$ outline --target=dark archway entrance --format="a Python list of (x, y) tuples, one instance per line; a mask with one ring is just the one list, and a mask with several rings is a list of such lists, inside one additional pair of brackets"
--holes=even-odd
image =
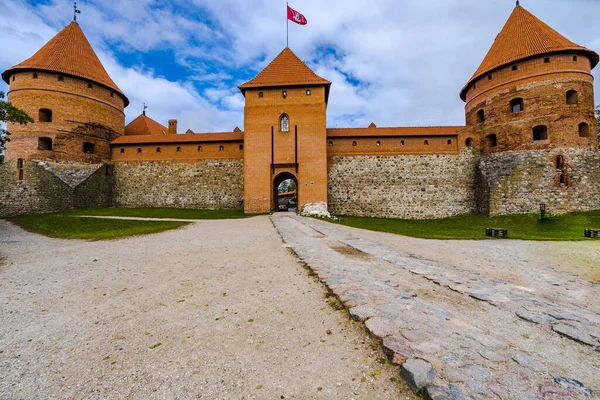
[(273, 192), (274, 197), (273, 206), (273, 211), (282, 211), (295, 210), (297, 206), (298, 192), (298, 182), (295, 176), (288, 172), (284, 172), (277, 175), (274, 179)]

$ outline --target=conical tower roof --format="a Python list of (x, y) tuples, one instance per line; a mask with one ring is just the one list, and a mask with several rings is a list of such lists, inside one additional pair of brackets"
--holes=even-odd
[(125, 101), (125, 106), (129, 105), (129, 100), (109, 76), (77, 22), (71, 22), (30, 58), (10, 68), (2, 73), (2, 79), (8, 84), (11, 73), (21, 70), (38, 70), (56, 72), (85, 79), (107, 87), (119, 93)]
[(567, 39), (524, 8), (518, 5), (514, 10), (478, 69), (461, 91), (461, 98), (465, 101), (467, 89), (473, 81), (486, 74), (496, 69), (520, 60), (552, 53), (568, 51), (585, 53), (590, 59), (592, 69), (598, 64), (599, 58), (598, 54), (593, 51), (574, 43)]
[(125, 135), (154, 135), (167, 134), (168, 128), (148, 117), (143, 113), (136, 118), (125, 127)]
[(300, 60), (292, 50), (286, 47), (278, 56), (253, 79), (239, 86), (239, 88), (244, 94), (246, 89), (266, 87), (286, 87), (312, 85), (325, 85), (329, 89), (331, 82), (320, 77), (313, 72), (304, 62)]

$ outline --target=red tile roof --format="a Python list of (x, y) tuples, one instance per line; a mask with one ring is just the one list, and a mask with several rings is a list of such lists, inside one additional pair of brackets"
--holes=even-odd
[(244, 137), (243, 133), (238, 133), (227, 132), (223, 133), (201, 133), (191, 134), (149, 135), (125, 136), (120, 137), (111, 142), (111, 145), (142, 144), (175, 143), (215, 142), (238, 141), (243, 141)]
[(375, 128), (371, 127), (367, 128), (327, 128), (327, 137), (373, 137), (396, 136), (439, 136), (456, 135), (458, 131), (467, 128), (464, 126), (430, 126), (426, 127), (387, 127)]
[(285, 48), (278, 56), (253, 79), (239, 86), (239, 89), (244, 93), (246, 89), (252, 88), (269, 87), (283, 87), (313, 85), (323, 85), (330, 86), (331, 82), (322, 78), (317, 75), (288, 48)]
[(163, 134), (163, 135), (168, 133), (168, 128), (164, 126), (143, 114), (142, 114), (136, 118), (125, 127), (125, 135), (131, 136), (132, 135), (158, 135)]
[(109, 88), (120, 94), (125, 102), (125, 106), (129, 105), (129, 100), (109, 76), (77, 22), (71, 22), (31, 57), (23, 62), (12, 67), (2, 73), (2, 78), (7, 84), (11, 73), (21, 70), (34, 70), (51, 71), (86, 79)]
[(514, 10), (479, 67), (465, 86), (461, 91), (461, 99), (466, 100), (466, 91), (474, 80), (498, 68), (526, 58), (552, 53), (568, 51), (583, 52), (590, 58), (593, 68), (598, 64), (599, 58), (597, 53), (570, 41), (536, 17), (531, 13), (521, 6), (517, 6)]

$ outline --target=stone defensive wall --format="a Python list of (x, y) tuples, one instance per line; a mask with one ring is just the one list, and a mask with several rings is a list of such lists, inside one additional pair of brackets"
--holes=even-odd
[(334, 214), (345, 215), (411, 219), (432, 219), (472, 213), (478, 209), (475, 187), (477, 179), (477, 167), (479, 160), (479, 153), (476, 149), (463, 148), (458, 154), (402, 155), (334, 156), (329, 167), (329, 188), (328, 203), (329, 211)]
[(547, 212), (557, 214), (570, 212), (596, 210), (600, 201), (600, 153), (594, 149), (563, 148), (540, 151), (513, 151), (492, 154), (481, 159), (479, 170), (479, 182), (482, 208), (481, 212), (488, 213), (492, 216), (498, 215), (539, 212), (539, 202), (547, 203)]
[(115, 181), (115, 205), (127, 207), (168, 207), (210, 209), (243, 209), (244, 187), (244, 170), (243, 159), (233, 159), (205, 159), (190, 163), (171, 161), (139, 162), (118, 162), (114, 163)]
[(108, 206), (112, 205), (112, 196), (114, 183), (111, 166), (100, 164), (61, 164), (36, 161), (24, 161), (12, 160), (0, 166), (0, 218), (16, 215), (70, 210), (71, 209)]

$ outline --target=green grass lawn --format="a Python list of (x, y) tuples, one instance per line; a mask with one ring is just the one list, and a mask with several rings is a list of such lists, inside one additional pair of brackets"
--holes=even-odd
[(129, 217), (158, 218), (191, 219), (230, 219), (245, 218), (253, 216), (255, 214), (244, 214), (243, 210), (212, 210), (190, 209), (166, 208), (151, 208), (94, 208), (70, 211), (65, 214), (74, 215), (112, 216)]
[(509, 239), (571, 241), (592, 240), (584, 237), (584, 229), (600, 229), (600, 211), (592, 211), (555, 216), (550, 216), (543, 221), (539, 221), (539, 214), (514, 215), (494, 217), (490, 217), (479, 215), (467, 215), (443, 219), (431, 220), (409, 220), (338, 216), (340, 224), (360, 228), (422, 238), (433, 239), (490, 239), (485, 236), (485, 228), (508, 228)]
[(159, 221), (141, 221), (83, 218), (65, 213), (52, 213), (50, 214), (28, 215), (9, 218), (7, 219), (28, 231), (51, 237), (71, 239), (105, 240), (116, 239), (138, 235), (152, 234), (178, 228), (189, 224), (185, 222)]

